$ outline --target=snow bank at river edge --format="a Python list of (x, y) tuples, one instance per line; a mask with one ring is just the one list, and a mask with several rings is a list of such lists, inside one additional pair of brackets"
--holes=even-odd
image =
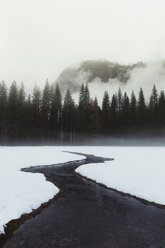
[(89, 164), (83, 165), (75, 170), (82, 175), (106, 186), (131, 195), (156, 203), (165, 205), (165, 147), (92, 147), (86, 148), (81, 148), (81, 152), (86, 152), (91, 153), (98, 156), (110, 157), (114, 158), (114, 161), (107, 162), (98, 164)]
[(32, 212), (33, 209), (39, 208), (41, 204), (48, 201), (54, 197), (59, 191), (59, 190), (55, 185), (50, 182), (48, 182), (43, 174), (35, 173), (26, 173), (19, 170), (22, 168), (31, 166), (52, 164), (63, 163), (75, 160), (84, 158), (83, 156), (79, 156), (72, 154), (60, 152), (66, 148), (56, 147), (0, 147), (0, 234), (4, 233), (4, 227), (10, 220), (19, 218), (23, 214)]

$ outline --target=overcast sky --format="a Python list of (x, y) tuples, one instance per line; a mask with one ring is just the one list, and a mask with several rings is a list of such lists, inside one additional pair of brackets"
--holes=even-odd
[(42, 85), (48, 77), (50, 82), (55, 81), (61, 71), (66, 67), (82, 60), (91, 59), (106, 59), (112, 61), (118, 61), (122, 63), (128, 63), (140, 61), (147, 61), (153, 59), (160, 59), (165, 58), (165, 0), (156, 0), (0, 0), (0, 8), (1, 12), (0, 17), (0, 80), (4, 80), (10, 83), (13, 79), (19, 82), (24, 81), (25, 85), (30, 87), (35, 82)]

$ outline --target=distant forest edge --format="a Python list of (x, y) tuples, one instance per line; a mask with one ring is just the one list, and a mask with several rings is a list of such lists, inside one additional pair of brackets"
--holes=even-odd
[(139, 137), (165, 137), (165, 94), (162, 90), (159, 94), (154, 84), (149, 102), (146, 103), (142, 87), (137, 98), (132, 90), (130, 99), (126, 93), (122, 94), (120, 87), (117, 93), (110, 96), (106, 90), (104, 94), (101, 108), (98, 104), (97, 98), (91, 100), (89, 90), (87, 85), (82, 85), (79, 94), (79, 101), (76, 105), (71, 95), (70, 90), (68, 89), (63, 100), (58, 84), (51, 86), (47, 80), (42, 93), (38, 86), (34, 87), (32, 96), (26, 97), (23, 83), (19, 88), (14, 80), (9, 90), (8, 90), (4, 82), (0, 83), (0, 145), (21, 144), (73, 144), (71, 145), (91, 143), (90, 140), (95, 141), (99, 144), (99, 140), (113, 140), (114, 137), (118, 138)]

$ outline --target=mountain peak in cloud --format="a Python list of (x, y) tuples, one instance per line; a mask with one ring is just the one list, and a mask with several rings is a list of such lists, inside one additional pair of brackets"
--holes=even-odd
[(144, 68), (145, 64), (141, 62), (135, 64), (123, 65), (116, 63), (110, 62), (106, 60), (85, 60), (87, 61), (82, 61), (82, 62), (73, 66), (71, 66), (65, 69), (64, 70), (59, 76), (57, 80), (62, 90), (64, 90), (64, 91), (68, 88), (72, 91), (70, 92), (75, 92), (79, 89), (81, 84), (84, 83), (89, 83), (89, 84), (94, 82), (103, 83), (110, 83), (116, 81), (122, 84), (126, 84), (130, 78), (132, 70), (136, 68)]

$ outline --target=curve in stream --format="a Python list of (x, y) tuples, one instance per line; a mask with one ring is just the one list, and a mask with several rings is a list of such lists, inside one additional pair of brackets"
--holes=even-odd
[(23, 223), (11, 234), (7, 234), (8, 238), (3, 245), (4, 248), (16, 248), (20, 247), (25, 248), (60, 248), (64, 247), (71, 248), (137, 248), (145, 247), (156, 248), (165, 248), (165, 210), (157, 208), (151, 205), (146, 205), (135, 199), (121, 195), (111, 190), (101, 187), (95, 183), (81, 177), (74, 172), (78, 166), (89, 163), (100, 163), (110, 159), (77, 153), (74, 154), (86, 155), (86, 159), (54, 165), (46, 166), (40, 166), (23, 169), (23, 171), (37, 173), (43, 173), (47, 179), (56, 185), (62, 192), (56, 200), (51, 202), (36, 215)]

